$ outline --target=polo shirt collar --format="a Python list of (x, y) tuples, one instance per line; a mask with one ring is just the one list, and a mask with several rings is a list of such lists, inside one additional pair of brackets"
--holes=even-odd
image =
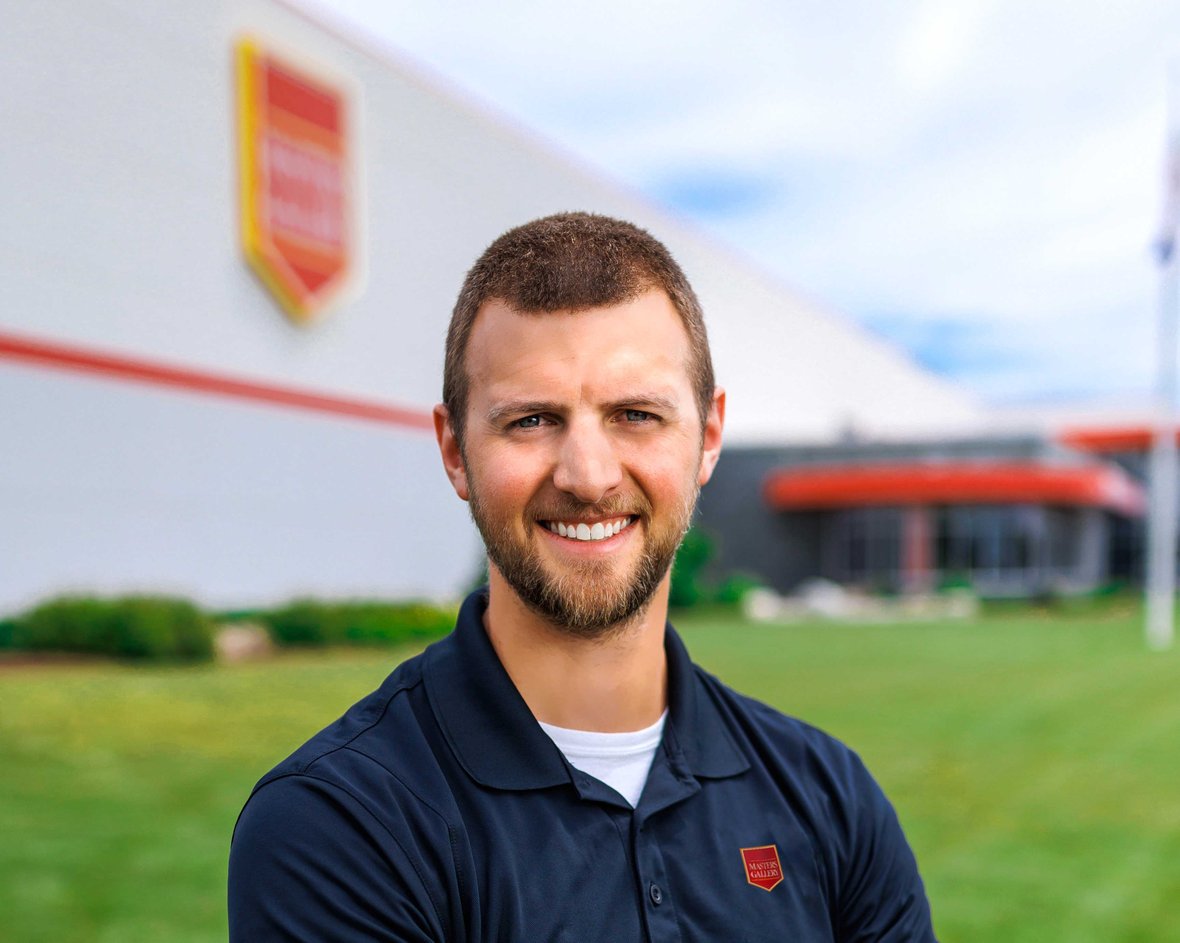
[[(469, 595), (460, 609), (454, 633), (427, 649), (423, 671), (425, 690), (436, 720), (460, 763), (474, 780), (488, 787), (511, 790), (541, 789), (570, 782), (570, 772), (558, 749), (540, 727), (499, 660), (482, 624), (488, 600), (486, 587)], [(669, 673), (669, 716), (664, 735), (665, 746), (678, 754), (691, 774), (712, 778), (736, 775), (750, 766), (738, 750), (713, 699), (700, 680), (679, 637), (668, 624), (665, 639)]]
[(750, 768), (750, 763), (740, 751), (711, 692), (703, 680), (699, 671), (693, 664), (681, 639), (669, 622), (665, 634), (665, 649), (668, 667), (669, 717), (664, 734), (664, 743), (671, 753), (674, 744), (679, 747), (688, 770), (697, 777), (722, 778), (739, 774)]

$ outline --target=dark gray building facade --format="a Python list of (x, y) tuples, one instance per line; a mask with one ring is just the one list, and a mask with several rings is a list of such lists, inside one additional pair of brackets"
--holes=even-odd
[(984, 596), (1029, 596), (1090, 591), (1111, 583), (1137, 580), (1141, 574), (1145, 496), (1141, 442), (1119, 454), (1084, 441), (1025, 435), (936, 441), (850, 442), (822, 446), (732, 447), (726, 451), (700, 502), (698, 526), (712, 537), (716, 547), (713, 565), (718, 574), (745, 573), (777, 591), (788, 593), (809, 578), (819, 577), (872, 592), (926, 592), (952, 586), (970, 586)]

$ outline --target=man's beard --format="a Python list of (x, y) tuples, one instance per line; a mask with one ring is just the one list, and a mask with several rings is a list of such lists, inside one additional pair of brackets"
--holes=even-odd
[(667, 572), (690, 523), (699, 490), (696, 486), (663, 526), (653, 527), (652, 506), (642, 495), (636, 499), (614, 498), (590, 505), (565, 497), (545, 502), (531, 502), (525, 513), (525, 527), (535, 527), (537, 521), (569, 521), (585, 519), (634, 518), (629, 528), (643, 523), (644, 541), (640, 558), (628, 572), (616, 572), (618, 564), (608, 559), (580, 561), (555, 572), (532, 541), (547, 538), (534, 534), (522, 541), (516, 534), (513, 521), (492, 519), (480, 500), (478, 489), (472, 481), (469, 499), (470, 512), (484, 540), (489, 558), (525, 605), (552, 625), (584, 640), (604, 638), (623, 628), (644, 613)]

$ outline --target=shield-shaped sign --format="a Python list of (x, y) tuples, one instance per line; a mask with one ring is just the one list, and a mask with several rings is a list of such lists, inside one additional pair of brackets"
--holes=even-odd
[(748, 882), (769, 892), (783, 880), (782, 868), (776, 845), (767, 845), (740, 849)]
[(352, 265), (354, 196), (347, 90), (246, 38), (237, 44), (237, 67), (240, 181), (240, 213), (243, 250), (250, 264), (292, 318), (302, 323), (323, 312), (346, 286)]

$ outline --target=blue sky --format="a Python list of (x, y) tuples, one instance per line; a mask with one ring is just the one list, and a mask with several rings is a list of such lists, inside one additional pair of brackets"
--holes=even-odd
[(1180, 87), (1180, 4), (1172, 0), (1070, 0), (897, 0), (889, 3), (752, 0), (654, 2), (501, 0), (500, 4), (388, 0), (304, 0), (455, 87), (463, 96), (535, 131), (578, 160), (644, 194), (752, 258), (790, 287), (901, 345), (922, 363), (996, 403), (1050, 403), (1146, 393), (1154, 381), (1158, 278), (1149, 247), (1161, 223), (1168, 69)]

